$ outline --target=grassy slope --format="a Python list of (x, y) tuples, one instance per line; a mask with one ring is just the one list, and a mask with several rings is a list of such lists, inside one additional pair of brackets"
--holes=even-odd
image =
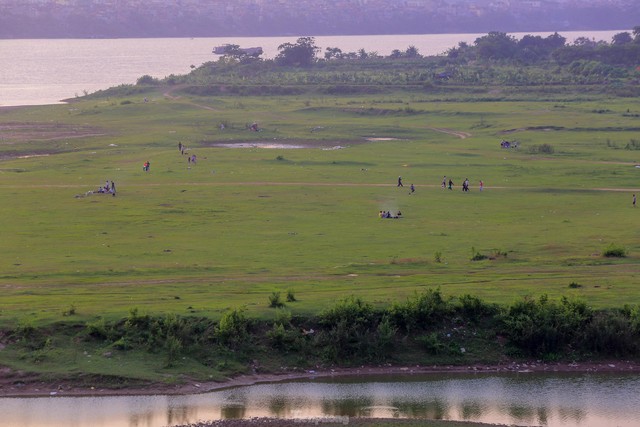
[[(272, 318), (266, 299), (271, 292), (293, 289), (300, 302), (290, 306), (294, 314), (313, 314), (352, 293), (379, 305), (398, 300), (420, 289), (440, 287), (445, 295), (473, 294), (492, 302), (509, 303), (524, 295), (577, 296), (596, 307), (616, 307), (637, 300), (639, 238), (630, 192), (595, 190), (602, 187), (638, 191), (635, 151), (622, 149), (636, 133), (637, 119), (624, 114), (638, 107), (624, 99), (479, 102), (443, 101), (424, 94), (333, 97), (166, 99), (159, 92), (146, 104), (135, 98), (81, 101), (70, 106), (54, 106), (0, 111), (0, 123), (68, 124), (103, 136), (51, 139), (50, 135), (32, 136), (17, 144), (6, 133), (0, 153), (21, 154), (58, 152), (50, 156), (3, 160), (0, 166), (0, 219), (4, 229), (0, 246), (1, 327), (12, 327), (19, 323), (45, 324), (65, 319), (63, 313), (74, 308), (74, 320), (123, 318), (133, 306), (145, 313), (173, 313), (217, 318), (229, 307), (247, 306), (252, 317)], [(341, 144), (346, 149), (240, 149), (209, 147), (213, 141), (293, 141), (317, 139)], [(107, 179), (117, 182), (118, 196), (73, 197), (101, 185)], [(628, 258), (606, 259), (600, 255), (610, 243), (628, 249)], [(177, 150), (178, 141), (184, 142), (199, 159), (191, 168)], [(556, 151), (551, 155), (529, 154), (529, 147), (550, 143)], [(402, 220), (379, 220), (378, 210), (402, 210)], [(469, 260), (476, 251), (484, 254), (507, 253), (506, 257), (477, 262)], [(500, 150), (501, 138), (520, 140), (521, 150)], [(452, 193), (439, 188), (442, 175), (452, 177), (457, 187)], [(429, 128), (447, 128), (472, 134), (464, 140)], [(459, 190), (463, 178), (469, 177), (473, 190), (466, 195)], [(264, 130), (258, 134), (245, 130), (245, 124), (257, 121)], [(362, 143), (366, 137), (392, 137), (400, 140)], [(407, 187), (399, 189), (394, 184), (401, 174)], [(152, 162), (149, 174), (141, 171), (144, 160)], [(485, 192), (477, 192), (478, 180), (485, 181)], [(408, 184), (415, 183), (417, 192), (409, 196)], [(223, 132), (217, 127), (222, 120), (228, 124)], [(441, 264), (433, 259), (441, 252)]]

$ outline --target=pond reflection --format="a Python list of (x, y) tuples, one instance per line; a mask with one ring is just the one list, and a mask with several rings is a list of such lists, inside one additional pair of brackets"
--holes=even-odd
[(415, 418), (468, 421), (529, 426), (570, 427), (637, 426), (640, 418), (640, 377), (636, 375), (615, 375), (609, 374), (559, 375), (523, 374), (501, 375), (448, 375), (329, 378), (253, 385), (188, 396), (161, 396), (0, 398), (3, 427), (156, 427), (180, 425), (206, 420), (269, 417), (296, 419), (327, 417)]

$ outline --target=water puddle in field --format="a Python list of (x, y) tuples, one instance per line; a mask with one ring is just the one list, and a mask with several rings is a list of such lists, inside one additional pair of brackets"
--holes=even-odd
[(152, 427), (173, 426), (207, 420), (271, 417), (293, 420), (305, 419), (319, 422), (347, 423), (351, 417), (403, 418), (471, 421), (505, 425), (566, 427), (637, 426), (640, 419), (640, 376), (620, 374), (476, 374), (356, 377), (324, 378), (238, 387), (195, 395), (168, 396), (72, 397), (18, 398), (0, 398), (0, 409), (3, 427)]

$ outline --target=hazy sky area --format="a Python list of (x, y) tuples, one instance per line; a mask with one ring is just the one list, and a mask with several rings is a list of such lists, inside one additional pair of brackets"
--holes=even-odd
[(591, 30), (608, 30), (640, 26), (640, 8), (636, 0), (344, 0), (0, 0), (0, 38), (106, 38), (129, 37), (202, 37), (382, 34), (484, 33), (491, 31), (516, 32)]

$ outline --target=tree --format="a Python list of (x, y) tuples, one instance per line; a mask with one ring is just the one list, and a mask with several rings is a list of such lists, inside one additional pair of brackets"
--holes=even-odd
[(403, 54), (402, 53), (399, 49), (393, 49), (390, 55), (389, 54), (389, 58), (394, 59), (401, 58)]
[(517, 59), (525, 63), (534, 63), (538, 61), (548, 59), (553, 51), (557, 50), (565, 45), (566, 39), (557, 33), (544, 38), (540, 36), (525, 35), (517, 44), (518, 50)]
[(245, 63), (251, 60), (255, 60), (259, 59), (259, 56), (263, 53), (261, 48), (257, 49), (243, 49), (238, 45), (234, 44), (230, 44), (225, 46), (224, 52), (221, 58), (222, 62), (232, 62), (236, 61)]
[(629, 44), (633, 42), (633, 38), (629, 32), (622, 32), (614, 35), (612, 39), (612, 44), (615, 45), (620, 45)]
[(555, 32), (555, 33), (549, 36), (545, 39), (545, 43), (547, 47), (551, 51), (562, 47), (565, 46), (566, 42), (566, 38)]
[(586, 37), (577, 37), (574, 42), (574, 46), (588, 47), (592, 47), (593, 49), (596, 45), (596, 42)]
[(517, 42), (515, 38), (502, 32), (491, 32), (484, 36), (476, 39), (474, 43), (479, 57), (485, 59), (508, 59), (513, 58), (517, 50)]
[(408, 47), (405, 52), (405, 57), (410, 58), (417, 58), (421, 57), (418, 50), (415, 46), (412, 45)]
[(640, 44), (640, 26), (636, 26), (632, 29), (632, 33), (634, 37), (634, 42)]
[(341, 49), (336, 47), (327, 47), (325, 50), (324, 58), (327, 60), (335, 59), (339, 59), (343, 58), (343, 53)]
[(278, 51), (280, 52), (275, 59), (279, 65), (296, 66), (304, 67), (309, 66), (315, 62), (317, 53), (320, 49), (315, 44), (315, 37), (299, 37), (295, 44), (289, 43), (285, 43), (278, 46)]

